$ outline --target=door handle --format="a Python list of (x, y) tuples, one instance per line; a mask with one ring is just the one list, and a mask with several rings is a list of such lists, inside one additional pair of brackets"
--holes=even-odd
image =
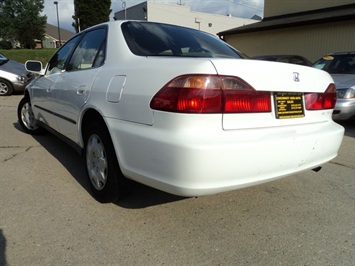
[(80, 86), (77, 91), (77, 94), (81, 95), (85, 94), (85, 92), (87, 88), (84, 84), (83, 86)]

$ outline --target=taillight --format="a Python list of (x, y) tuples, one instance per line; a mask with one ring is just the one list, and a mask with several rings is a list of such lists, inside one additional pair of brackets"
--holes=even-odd
[(271, 105), (270, 92), (258, 92), (242, 79), (235, 77), (212, 75), (186, 75), (175, 78), (171, 81), (160, 90), (151, 100), (150, 107), (155, 110), (188, 113), (240, 113), (263, 112), (271, 112)]
[(234, 91), (228, 90), (224, 91), (225, 95), (225, 99), (224, 112), (229, 113), (244, 113), (265, 112), (270, 112), (271, 110), (270, 92), (258, 92), (254, 90), (246, 91)]
[(330, 84), (327, 89), (324, 93), (306, 93), (305, 95), (305, 99), (306, 109), (309, 110), (333, 109), (335, 105), (337, 98), (336, 92), (336, 88), (334, 84)]

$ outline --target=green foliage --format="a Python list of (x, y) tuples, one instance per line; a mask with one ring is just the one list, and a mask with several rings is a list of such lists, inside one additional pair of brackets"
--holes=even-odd
[(78, 32), (85, 29), (95, 25), (101, 23), (109, 21), (109, 16), (111, 12), (110, 5), (111, 7), (111, 0), (74, 0), (75, 11), (75, 15), (73, 17), (74, 21), (72, 25), (75, 29), (77, 33)]
[(44, 7), (44, 0), (0, 0), (0, 38), (10, 41), (14, 44), (18, 42), (22, 48), (35, 48), (35, 39), (42, 39), (45, 32), (45, 27), (47, 20), (47, 16), (41, 16), (40, 14)]
[(25, 63), (28, 60), (36, 60), (40, 61), (45, 65), (57, 50), (58, 49), (51, 48), (53, 49), (22, 49), (4, 50), (0, 50), (0, 54), (2, 54), (6, 57), (10, 59), (21, 63)]
[(12, 49), (12, 45), (11, 42), (5, 40), (1, 40), (0, 43), (0, 49), (4, 49), (8, 50)]

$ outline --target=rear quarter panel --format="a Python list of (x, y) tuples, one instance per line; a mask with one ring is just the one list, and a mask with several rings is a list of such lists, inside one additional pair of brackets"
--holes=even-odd
[[(150, 107), (150, 102), (153, 96), (167, 83), (172, 79), (178, 76), (191, 73), (198, 74), (204, 73), (211, 74), (216, 74), (215, 69), (209, 60), (203, 59), (170, 58), (164, 57), (140, 57), (132, 55), (128, 60), (117, 60), (117, 62), (111, 62), (102, 67), (98, 76), (94, 83), (88, 103), (87, 107), (96, 106), (103, 116), (128, 121), (150, 125), (154, 123), (153, 111)], [(112, 80), (116, 77), (124, 77), (125, 81), (118, 84), (120, 87), (112, 87)], [(108, 101), (108, 93), (119, 95), (116, 102)]]

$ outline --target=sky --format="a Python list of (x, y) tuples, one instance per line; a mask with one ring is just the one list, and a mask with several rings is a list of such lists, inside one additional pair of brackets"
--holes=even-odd
[[(225, 15), (230, 14), (235, 17), (250, 18), (257, 15), (263, 18), (264, 0), (217, 0), (213, 1), (207, 0), (160, 0), (162, 1), (156, 0), (154, 2), (173, 4), (180, 4), (188, 6), (194, 11)], [(73, 0), (57, 0), (58, 4), (59, 27), (74, 32), (74, 28), (71, 25), (73, 21), (72, 17), (74, 14), (74, 7)], [(47, 16), (47, 23), (57, 26), (57, 17), (56, 6), (52, 0), (45, 0), (45, 5), (42, 14)], [(112, 12), (110, 16), (111, 21), (115, 12), (123, 11), (123, 3), (125, 3), (127, 9), (128, 8), (145, 1), (143, 0), (111, 0), (111, 6)]]

